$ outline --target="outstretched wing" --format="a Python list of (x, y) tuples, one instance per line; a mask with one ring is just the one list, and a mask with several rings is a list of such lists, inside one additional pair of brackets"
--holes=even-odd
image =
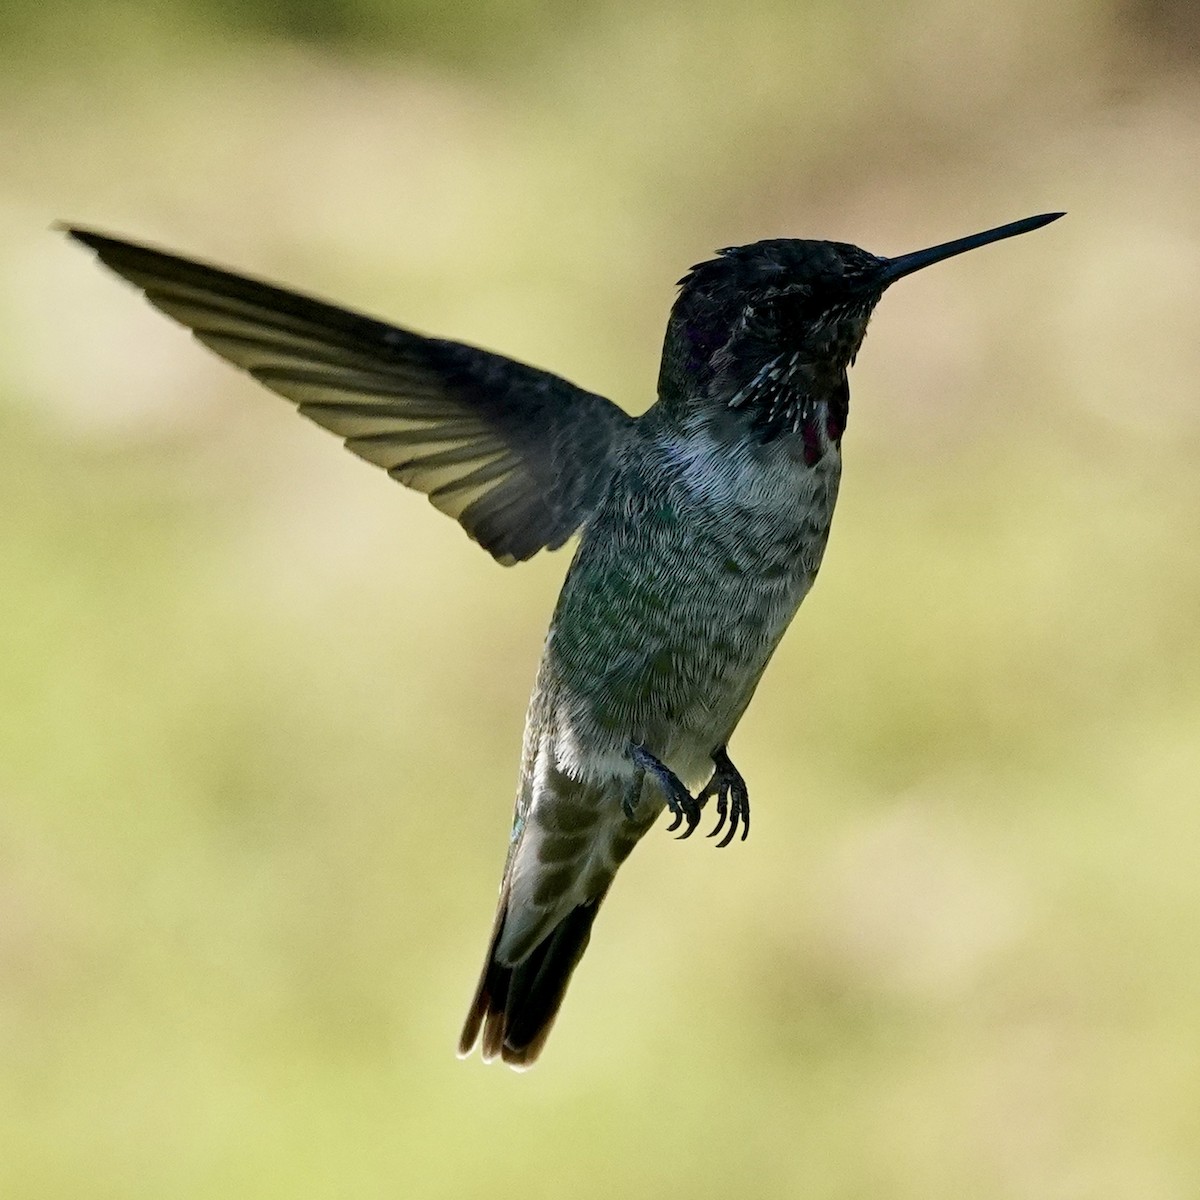
[(558, 376), (470, 346), (423, 336), (312, 298), (176, 256), (80, 228), (68, 228), (69, 235), (94, 250), (103, 263), (141, 289), (152, 304), (192, 330), (199, 341), (299, 407), (301, 413), (343, 438), (349, 449), (427, 496), (438, 509), (457, 519), (469, 535), (505, 565), (528, 559), (543, 547), (558, 548), (586, 521), (600, 501), (612, 473), (619, 443), (632, 426), (632, 419), (607, 399), (580, 389)]

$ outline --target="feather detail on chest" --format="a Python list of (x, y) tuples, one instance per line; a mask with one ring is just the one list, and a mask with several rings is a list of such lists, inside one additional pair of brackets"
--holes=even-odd
[[(827, 527), (835, 501), (840, 471), (840, 438), (845, 419), (844, 401), (837, 396), (816, 401), (809, 393), (784, 395), (780, 389), (765, 397), (757, 387), (753, 402), (748, 394), (737, 403), (709, 412), (704, 419), (656, 430), (649, 444), (659, 480), (690, 525), (726, 540), (742, 540), (748, 535)], [(774, 436), (763, 436), (764, 413), (771, 413)], [(762, 386), (770, 389), (773, 381), (765, 378)]]

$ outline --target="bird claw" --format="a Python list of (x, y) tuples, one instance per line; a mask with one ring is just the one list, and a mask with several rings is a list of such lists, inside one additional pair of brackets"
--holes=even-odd
[[(700, 820), (702, 806), (673, 772), (643, 746), (632, 744), (630, 750), (631, 757), (639, 770), (650, 772), (659, 783), (673, 818), (666, 831), (673, 832), (685, 823), (684, 829), (677, 840), (687, 839), (694, 833)], [(626, 804), (625, 810), (628, 815), (630, 805)]]
[(741, 840), (747, 840), (750, 824), (750, 813), (748, 789), (743, 779), (729, 758), (725, 747), (721, 746), (712, 754), (715, 769), (711, 780), (696, 798), (702, 807), (711, 799), (716, 798), (718, 822), (707, 836), (711, 838), (719, 835), (728, 821), (728, 829), (721, 841), (717, 843), (717, 848), (724, 848), (732, 842), (741, 824)]
[(667, 827), (667, 832), (673, 832), (686, 820), (686, 826), (683, 832), (679, 834), (677, 840), (683, 840), (691, 836), (699, 825), (702, 808), (686, 789), (682, 788), (680, 792), (675, 794), (668, 794), (668, 805), (673, 814), (673, 820)]
[(702, 811), (709, 800), (716, 799), (718, 823), (707, 836), (716, 837), (725, 831), (716, 847), (725, 848), (736, 838), (740, 827), (741, 840), (746, 840), (750, 826), (750, 805), (747, 785), (729, 758), (726, 747), (722, 745), (713, 752), (714, 771), (709, 784), (694, 798), (676, 775), (643, 746), (631, 744), (630, 754), (638, 769), (633, 786), (623, 802), (624, 811), (629, 819), (633, 819), (634, 803), (640, 792), (645, 772), (649, 771), (659, 783), (672, 816), (667, 832), (672, 833), (684, 826), (677, 840), (684, 840), (694, 833), (699, 823)]

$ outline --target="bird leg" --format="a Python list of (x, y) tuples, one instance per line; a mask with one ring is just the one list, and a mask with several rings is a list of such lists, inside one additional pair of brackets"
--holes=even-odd
[[(645, 767), (638, 764), (622, 802), (623, 811), (627, 820), (631, 821), (635, 819), (636, 809), (640, 799), (645, 776)], [(637, 761), (636, 755), (634, 759), (636, 765)]]
[[(642, 746), (631, 742), (630, 751), (632, 759), (641, 772), (649, 771), (658, 781), (674, 819), (668, 827), (668, 832), (672, 832), (686, 821), (686, 826), (679, 838), (687, 838), (694, 832), (700, 820), (701, 806), (678, 777), (656, 757)], [(627, 815), (630, 807), (626, 804)]]
[(750, 813), (748, 789), (741, 775), (728, 757), (726, 745), (722, 745), (713, 751), (712, 758), (715, 768), (712, 778), (695, 799), (702, 808), (709, 799), (716, 797), (717, 803), (718, 822), (708, 837), (718, 836), (728, 820), (728, 831), (717, 845), (721, 848), (728, 846), (735, 836), (740, 821), (741, 827), (741, 840), (745, 840), (748, 835), (750, 824)]

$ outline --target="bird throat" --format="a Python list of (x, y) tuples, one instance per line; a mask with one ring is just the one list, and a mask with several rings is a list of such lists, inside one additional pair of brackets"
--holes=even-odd
[(839, 445), (847, 423), (849, 402), (848, 382), (844, 369), (826, 380), (814, 375), (811, 364), (803, 361), (799, 351), (783, 351), (770, 359), (728, 400), (729, 408), (744, 411), (756, 438), (763, 443), (786, 437), (800, 439), (804, 460), (810, 467), (819, 461), (830, 444)]

